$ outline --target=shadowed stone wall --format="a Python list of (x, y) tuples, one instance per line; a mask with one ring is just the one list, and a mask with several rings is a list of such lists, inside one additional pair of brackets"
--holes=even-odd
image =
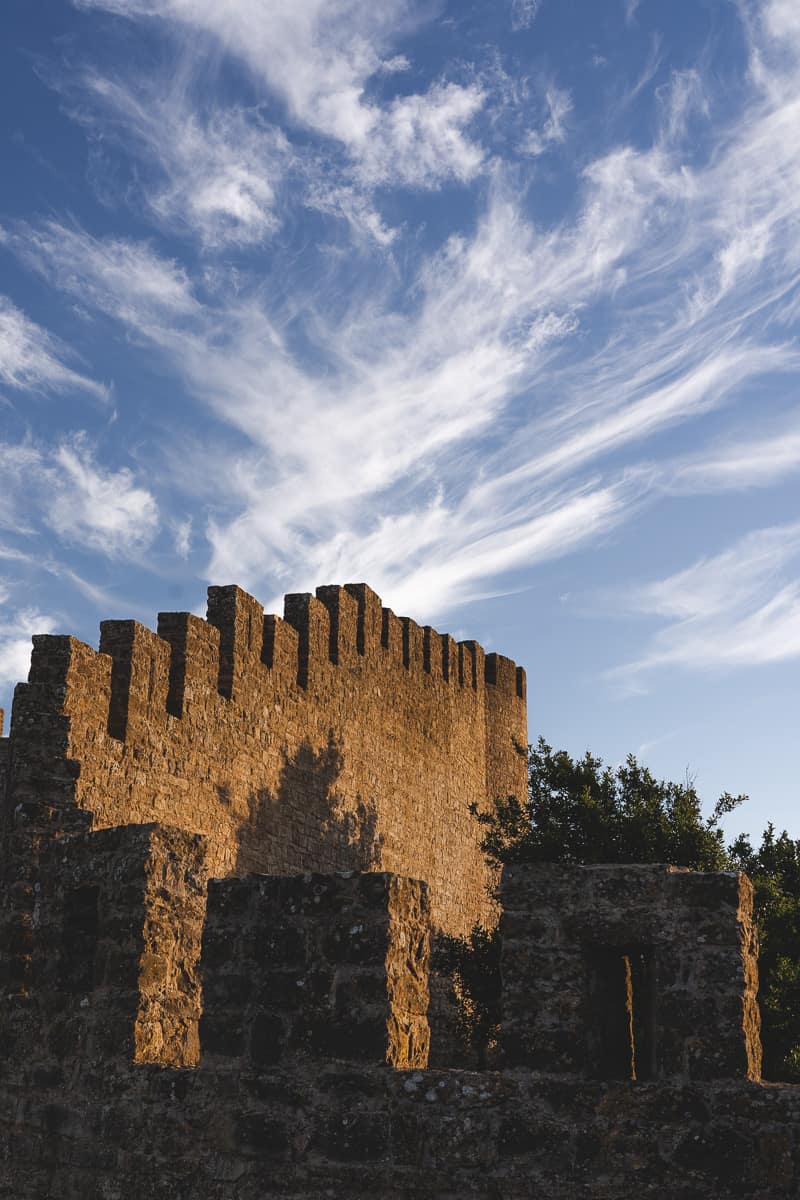
[[(380, 1196), (386, 1200), (628, 1200), (632, 1192), (668, 1200), (789, 1200), (800, 1194), (800, 1089), (745, 1079), (743, 1058), (715, 1067), (715, 1078), (589, 1079), (579, 1056), (570, 1069), (525, 1049), (529, 1065), (488, 1072), (413, 1069), (414, 1047), (422, 1045), (426, 954), (425, 885), (382, 873), (223, 880), (212, 884), (203, 944), (204, 1015), (200, 1027), (200, 1060), (192, 1070), (136, 1062), (137, 990), (145, 997), (151, 970), (180, 998), (186, 904), (202, 844), (181, 830), (115, 829), (69, 838), (40, 862), (32, 990), (5, 1010), (7, 1031), (0, 1063), (0, 1198), (27, 1200), (345, 1200)], [(678, 934), (691, 998), (701, 995), (702, 960), (709, 944), (746, 955), (747, 887), (742, 877), (688, 874), (676, 885), (694, 914), (691, 928), (674, 919), (662, 946)], [(571, 894), (576, 907), (560, 912), (561, 930), (610, 932), (612, 920), (652, 922), (674, 880), (659, 881), (655, 869), (598, 868), (581, 880), (568, 870), (561, 901)], [(530, 961), (512, 943), (535, 943), (557, 884), (551, 867), (509, 874), (509, 944), (504, 959), (504, 985), (517, 1016), (527, 987), (541, 1000), (549, 969), (556, 996), (564, 973), (551, 939), (533, 979)], [(745, 1009), (740, 1005), (732, 1029), (718, 1029), (721, 1045), (744, 1038)], [(562, 1015), (570, 1034), (583, 1044), (568, 1003)], [(515, 1061), (513, 1027), (506, 1030), (506, 1053)], [(727, 985), (746, 992), (738, 966)], [(163, 901), (174, 894), (174, 921)], [(674, 1011), (682, 1037), (687, 1021)], [(586, 901), (595, 893), (594, 918)]]
[(503, 1035), (506, 1063), (589, 1077), (698, 1080), (761, 1077), (760, 1017), (757, 1002), (757, 941), (753, 918), (753, 886), (740, 872), (703, 873), (661, 865), (620, 866), (509, 865), (503, 873), (502, 918)]
[(326, 875), (310, 874), (292, 877), (263, 876), (211, 882), (202, 954), (204, 1010), (200, 1029), (205, 1054), (218, 1070), (281, 1066), (304, 1057), (331, 1059), (342, 1058), (400, 1068), (427, 1067), (429, 1050), (428, 1007), (429, 921), (425, 884), (384, 873)]

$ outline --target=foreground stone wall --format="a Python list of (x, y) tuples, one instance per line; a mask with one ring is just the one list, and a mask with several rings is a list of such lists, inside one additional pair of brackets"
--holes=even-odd
[[(212, 884), (200, 962), (205, 1000), (196, 1068), (161, 1068), (136, 1059), (137, 991), (144, 997), (156, 976), (166, 1001), (182, 994), (183, 930), (192, 926), (192, 888), (203, 846), (184, 832), (151, 827), (101, 831), (68, 839), (39, 866), (41, 905), (35, 925), (36, 964), (31, 991), (7, 1009), (0, 1073), (0, 1196), (9, 1200), (334, 1200), (379, 1196), (391, 1200), (530, 1200), (628, 1200), (632, 1192), (668, 1200), (787, 1200), (800, 1194), (800, 1089), (744, 1079), (742, 1062), (728, 1056), (718, 1062), (716, 1079), (671, 1078), (645, 1082), (585, 1078), (578, 1070), (542, 1069), (533, 1056), (525, 1067), (480, 1073), (412, 1068), (425, 1007), (426, 909), (424, 885), (383, 873), (224, 880)], [(747, 956), (748, 888), (737, 876), (738, 905), (731, 904), (731, 876), (691, 875), (695, 910), (694, 938), (683, 950), (689, 978), (709, 927)], [(533, 895), (553, 884), (553, 868), (517, 868), (508, 882), (514, 933), (504, 959), (504, 984), (514, 1009), (533, 977), (516, 943), (534, 944), (542, 917)], [(652, 919), (655, 868), (597, 868), (589, 881), (566, 880), (579, 900), (590, 886), (619, 917)], [(573, 912), (577, 931), (585, 930), (589, 911), (578, 903)], [(732, 985), (743, 996), (747, 986), (737, 967)], [(543, 1002), (555, 1012), (559, 1003), (557, 986)], [(93, 911), (88, 886), (106, 899)]]
[(303, 1075), (277, 1070), (237, 1075), (138, 1068), (121, 1094), (122, 1078), (70, 1097), (63, 1090), (31, 1085), (4, 1087), (0, 1115), (0, 1196), (5, 1200), (335, 1200), (408, 1200), (629, 1200), (633, 1193), (665, 1200), (788, 1200), (800, 1193), (800, 1088), (753, 1084), (678, 1085), (569, 1082), (533, 1072), (507, 1074), (454, 1071), (405, 1072), (330, 1061)]
[[(467, 808), (472, 801), (486, 807), (500, 794), (525, 794), (526, 760), (515, 748), (527, 743), (524, 672), (507, 659), (394, 615), (367, 586), (359, 584), (317, 589), (317, 595), (287, 595), (283, 619), (265, 614), (257, 601), (237, 588), (210, 588), (207, 622), (185, 613), (160, 613), (157, 634), (132, 621), (103, 622), (99, 653), (70, 637), (36, 637), (29, 682), (17, 688), (11, 725), (5, 791), (6, 863), (17, 862), (16, 882), (23, 882), (32, 843), (83, 828), (158, 821), (207, 836), (210, 875), (235, 877), (253, 871), (387, 870), (427, 881), (434, 926), (459, 935), (496, 918), (486, 890), (492, 878), (479, 850), (479, 830)], [(0, 788), (5, 753), (0, 752)]]
[(202, 1040), (205, 1059), (219, 1071), (243, 1072), (256, 1067), (301, 1064), (307, 1056), (320, 1060), (342, 1058), (403, 1068), (427, 1066), (430, 1038), (428, 1023), (429, 916), (425, 884), (385, 873), (325, 875), (308, 874), (300, 877), (262, 876), (211, 883), (202, 954), (203, 988)]

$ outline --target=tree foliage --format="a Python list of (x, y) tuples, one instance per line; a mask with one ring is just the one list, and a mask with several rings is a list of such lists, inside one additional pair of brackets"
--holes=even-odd
[(480, 812), (475, 804), (471, 809), (483, 827), (482, 849), (493, 864), (510, 862), (627, 863), (661, 862), (703, 870), (723, 870), (731, 866), (719, 824), (721, 817), (747, 798), (721, 795), (710, 818), (703, 819), (699, 797), (690, 778), (681, 783), (658, 781), (632, 754), (617, 768), (605, 766), (601, 759), (588, 752), (581, 759), (574, 759), (565, 751), (554, 751), (540, 736), (537, 746), (528, 749), (528, 795), (523, 801), (511, 796), (497, 800), (494, 813)]

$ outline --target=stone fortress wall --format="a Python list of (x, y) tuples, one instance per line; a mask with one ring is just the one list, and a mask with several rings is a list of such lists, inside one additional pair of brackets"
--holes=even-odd
[[(151, 824), (113, 828), (54, 840), (41, 854), (36, 929), (27, 993), (5, 998), (0, 1025), (0, 1197), (17, 1200), (426, 1200), (627, 1200), (632, 1191), (664, 1200), (789, 1200), (800, 1193), (800, 1088), (763, 1084), (757, 1079), (759, 1056), (751, 1005), (755, 966), (749, 881), (741, 875), (679, 873), (659, 866), (570, 868), (560, 884), (549, 866), (515, 866), (503, 880), (503, 1067), (485, 1072), (425, 1069), (429, 917), (426, 885), (383, 872), (252, 876), (211, 881), (204, 920), (198, 915), (204, 838)], [(143, 1033), (159, 1037), (167, 1002), (178, 1002), (186, 946), (198, 941), (203, 995), (199, 1061), (189, 1070), (136, 1061)], [(609, 990), (614, 970), (633, 956), (630, 930), (649, 962), (642, 1010), (638, 987)], [(634, 1027), (644, 1023), (648, 1052), (635, 1081), (629, 1071)], [(678, 985), (685, 1003), (659, 1005)]]
[(131, 620), (102, 623), (99, 652), (70, 637), (36, 637), (29, 681), (16, 689), (9, 741), (0, 739), (0, 764), (9, 763), (4, 810), (6, 833), (26, 835), (40, 826), (45, 834), (155, 821), (207, 837), (209, 875), (378, 868), (428, 882), (434, 926), (458, 935), (495, 918), (486, 890), (492, 879), (481, 855), (470, 802), (486, 807), (499, 794), (522, 794), (526, 786), (526, 759), (516, 751), (527, 744), (524, 671), (506, 658), (395, 616), (366, 585), (359, 584), (286, 597), (284, 618), (266, 615), (256, 600), (236, 587), (209, 588), (208, 621), (185, 613), (160, 613), (157, 634)]

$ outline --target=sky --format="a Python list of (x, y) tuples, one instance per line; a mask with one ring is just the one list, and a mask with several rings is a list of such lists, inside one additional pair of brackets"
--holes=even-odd
[(800, 675), (800, 5), (790, 0), (145, 0), (4, 0), (0, 44), (0, 705), (9, 712), (14, 683), (27, 676), (32, 632), (69, 632), (96, 646), (100, 619), (134, 618), (153, 628), (158, 610), (203, 610), (206, 586), (236, 582), (280, 614), (283, 593), (366, 580), (394, 611), (509, 655), (528, 669), (529, 734), (580, 755), (587, 747), (613, 765), (633, 751), (661, 778), (693, 778), (708, 811), (723, 790), (751, 796), (725, 823), (756, 838), (769, 820), (800, 838), (794, 756)]

